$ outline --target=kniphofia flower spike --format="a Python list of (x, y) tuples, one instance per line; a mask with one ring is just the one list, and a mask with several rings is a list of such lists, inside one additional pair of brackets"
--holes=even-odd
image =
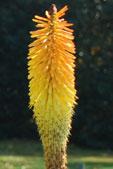
[(36, 27), (40, 29), (31, 32), (31, 38), (36, 38), (36, 40), (29, 45), (28, 63), (28, 67), (29, 75), (28, 74), (29, 84), (30, 107), (33, 107), (34, 117), (38, 126), (39, 131), (41, 138), (43, 144), (46, 164), (46, 169), (66, 169), (67, 158), (66, 157), (66, 146), (71, 126), (71, 120), (73, 113), (73, 108), (76, 103), (76, 91), (74, 87), (75, 77), (74, 78), (75, 56), (73, 55), (75, 52), (75, 46), (72, 40), (74, 39), (73, 30), (68, 27), (73, 26), (65, 20), (60, 18), (65, 15), (65, 13), (68, 9), (67, 5), (58, 12), (56, 6), (53, 4), (50, 9), (50, 10), (45, 12), (46, 18), (35, 15), (34, 22), (36, 22)]

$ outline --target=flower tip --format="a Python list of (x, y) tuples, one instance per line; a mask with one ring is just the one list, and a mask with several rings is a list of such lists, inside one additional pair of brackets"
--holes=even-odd
[(32, 20), (33, 22), (37, 22), (37, 20), (33, 18)]
[(49, 13), (51, 15), (53, 15), (57, 13), (57, 9), (55, 4), (53, 4), (50, 6)]
[(56, 15), (58, 19), (59, 18), (63, 16), (64, 14), (65, 16), (65, 12), (68, 10), (68, 6), (67, 5), (65, 6), (59, 11), (58, 11)]
[(63, 7), (66, 8), (64, 9), (68, 10), (68, 6), (67, 5)]
[(45, 14), (49, 20), (51, 18), (48, 11), (45, 11)]
[(31, 31), (28, 33), (32, 34), (32, 31)]
[(29, 102), (28, 108), (31, 109), (32, 109), (32, 106)]

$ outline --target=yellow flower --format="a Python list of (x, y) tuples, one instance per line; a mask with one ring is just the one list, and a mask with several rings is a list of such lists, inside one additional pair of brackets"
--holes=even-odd
[(73, 108), (76, 103), (76, 91), (74, 87), (75, 78), (74, 74), (74, 70), (75, 64), (74, 65), (75, 57), (73, 54), (75, 53), (75, 46), (72, 40), (74, 39), (73, 30), (68, 27), (73, 26), (65, 20), (61, 18), (65, 13), (68, 9), (67, 5), (58, 12), (56, 7), (53, 3), (50, 10), (45, 12), (46, 18), (41, 17), (36, 15), (33, 21), (36, 22), (36, 27), (41, 29), (31, 32), (31, 38), (36, 38), (36, 40), (29, 45), (28, 63), (28, 67), (29, 75), (28, 74), (29, 84), (30, 107), (33, 107), (34, 117), (38, 126), (39, 131), (44, 148), (46, 167), (48, 169), (65, 169), (67, 161), (66, 158), (66, 146), (71, 126), (71, 120), (73, 113)]

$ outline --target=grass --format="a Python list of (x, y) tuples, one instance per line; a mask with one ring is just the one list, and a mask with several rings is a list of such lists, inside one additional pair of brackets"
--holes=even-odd
[[(16, 140), (14, 141), (1, 141), (0, 144), (0, 169), (43, 169), (45, 168), (44, 164), (43, 155), (42, 144), (35, 141), (20, 141)], [(86, 169), (113, 169), (113, 152), (101, 150), (97, 150), (85, 149), (77, 147), (73, 145), (69, 145), (68, 152), (68, 165), (69, 169), (78, 169), (78, 165), (81, 163), (85, 163), (86, 165)]]

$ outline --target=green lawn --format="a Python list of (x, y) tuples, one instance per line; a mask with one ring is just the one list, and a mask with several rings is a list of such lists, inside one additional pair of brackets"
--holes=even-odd
[[(0, 144), (0, 169), (44, 169), (45, 167), (44, 168), (43, 152), (41, 144), (35, 141), (1, 141)], [(113, 169), (113, 152), (101, 150), (97, 150), (85, 149), (77, 147), (73, 145), (70, 145), (68, 149), (68, 163), (69, 169), (78, 169), (78, 167), (79, 163), (83, 163), (82, 162), (86, 164), (86, 169)]]

